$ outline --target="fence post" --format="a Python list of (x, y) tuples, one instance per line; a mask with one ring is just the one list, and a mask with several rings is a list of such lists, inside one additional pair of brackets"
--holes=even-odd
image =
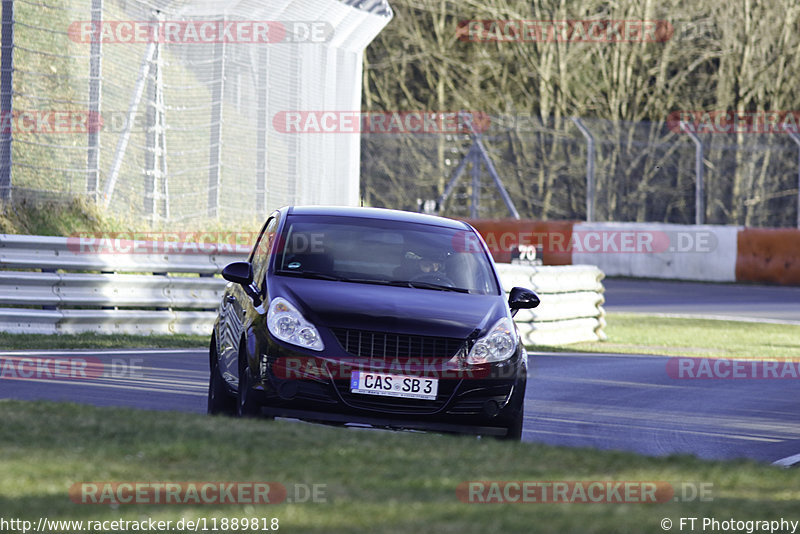
[(215, 61), (212, 80), (210, 124), (209, 155), (208, 186), (208, 205), (207, 212), (209, 218), (218, 218), (221, 180), (221, 161), (222, 123), (225, 67), (224, 63), (225, 53), (225, 44), (223, 40), (214, 45), (213, 57)]
[(267, 175), (266, 171), (267, 143), (267, 105), (269, 85), (267, 68), (268, 62), (268, 47), (261, 45), (258, 50), (258, 70), (256, 87), (258, 92), (257, 97), (256, 120), (257, 124), (256, 159), (256, 213), (260, 216), (265, 215), (266, 204)]
[(595, 191), (595, 140), (591, 133), (585, 126), (578, 117), (572, 117), (572, 120), (587, 140), (587, 158), (586, 181), (586, 222), (594, 222)]
[(471, 190), (472, 188), (470, 215), (472, 219), (477, 219), (479, 216), (481, 184), (480, 181), (480, 160), (478, 152), (475, 150), (470, 150), (472, 155), (471, 162), (472, 167), (471, 168)]
[[(169, 219), (169, 202), (167, 182), (166, 154), (166, 126), (163, 81), (163, 63), (162, 44), (157, 42), (153, 56), (149, 73), (146, 104), (145, 159), (145, 172), (143, 204), (144, 212), (154, 224), (160, 218)], [(163, 20), (161, 12), (157, 10), (152, 14), (152, 22), (156, 24)]]
[(437, 210), (441, 215), (441, 210), (443, 209), (444, 203), (449, 197), (457, 184), (460, 177), (468, 161), (471, 159), (474, 145), (471, 145), (467, 155), (461, 159), (455, 170), (451, 179), (446, 186), (444, 191), (441, 196), (437, 200)]
[(695, 200), (695, 224), (698, 225), (704, 224), (705, 217), (704, 180), (704, 168), (703, 163), (704, 145), (698, 136), (692, 131), (690, 126), (686, 122), (681, 122), (681, 129), (688, 134), (696, 146), (695, 157), (695, 171), (696, 177)]
[(86, 190), (92, 200), (97, 201), (99, 186), (99, 137), (101, 122), (100, 112), (101, 104), (102, 72), (102, 42), (100, 28), (102, 21), (103, 0), (92, 0), (91, 12), (92, 34), (90, 52), (88, 101), (89, 113), (87, 148), (87, 175)]
[(480, 166), (481, 160), (485, 164), (508, 210), (513, 218), (520, 220), (520, 216), (501, 180), (486, 149), (481, 140), (481, 135), (472, 129), (472, 135), (473, 141), (467, 153), (461, 160), (442, 194), (436, 201), (436, 212), (440, 214), (446, 201), (454, 189), (467, 163), (471, 163), (472, 188), (470, 217), (474, 219), (479, 218), (480, 196)]
[(126, 118), (126, 122), (119, 138), (107, 181), (104, 191), (104, 205), (107, 209), (110, 206), (119, 172), (126, 152), (133, 123), (135, 122), (135, 116), (143, 94), (146, 81), (151, 68), (152, 60), (156, 50), (156, 42), (151, 41), (146, 48), (134, 89)]
[(14, 5), (13, 0), (2, 0), (2, 23), (0, 43), (2, 54), (0, 61), (0, 122), (1, 126), (0, 131), (0, 199), (5, 200), (10, 199), (12, 184), (12, 168), (13, 106), (12, 102), (13, 90), (13, 69), (14, 27)]
[[(156, 125), (160, 118), (157, 107), (158, 89), (152, 66), (147, 81), (147, 93), (145, 105), (145, 124), (144, 183), (143, 208), (144, 212), (151, 222), (155, 222), (158, 213), (156, 188), (158, 179), (158, 166), (157, 148), (159, 137)], [(157, 62), (160, 54), (160, 46), (157, 42), (153, 58), (153, 62)]]
[(502, 181), (499, 176), (489, 155), (488, 152), (482, 142), (479, 134), (475, 134), (475, 139), (474, 144), (477, 148), (478, 154), (482, 159), (500, 194), (504, 202), (512, 217), (516, 219), (520, 219), (520, 216)]
[(159, 175), (161, 177), (160, 206), (162, 216), (165, 220), (169, 220), (170, 216), (170, 202), (168, 182), (169, 178), (167, 170), (166, 118), (166, 107), (164, 99), (163, 66), (163, 53), (159, 52), (158, 59), (155, 65), (156, 69), (156, 105), (157, 115), (156, 128), (158, 133), (157, 138), (157, 149), (160, 156)]
[[(797, 218), (796, 225), (799, 230), (800, 228), (800, 151), (798, 151), (798, 182), (797, 205)], [(784, 127), (786, 132), (790, 137), (798, 146), (800, 149), (800, 135), (798, 135), (797, 128), (790, 128), (788, 125)]]

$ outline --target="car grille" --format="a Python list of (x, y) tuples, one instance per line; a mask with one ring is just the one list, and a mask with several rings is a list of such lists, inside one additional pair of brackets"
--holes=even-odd
[(332, 331), (342, 347), (348, 354), (359, 357), (376, 358), (434, 358), (449, 359), (453, 357), (464, 344), (464, 339), (430, 336), (420, 336), (386, 333), (352, 329), (334, 328)]

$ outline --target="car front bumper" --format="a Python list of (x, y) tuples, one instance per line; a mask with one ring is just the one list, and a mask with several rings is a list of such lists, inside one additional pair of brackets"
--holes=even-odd
[[(351, 423), (385, 427), (477, 433), (491, 435), (503, 435), (516, 418), (524, 403), (527, 374), (527, 357), (521, 346), (513, 357), (500, 365), (495, 364), (469, 369), (457, 370), (433, 366), (413, 370), (412, 375), (438, 378), (438, 393), (435, 400), (410, 399), (351, 392), (349, 373), (353, 370), (376, 370), (374, 360), (354, 358), (345, 354), (324, 355), (308, 353), (271, 340), (266, 353), (259, 357), (255, 388), (260, 392), (264, 413), (271, 416), (287, 417), (336, 423)], [(377, 367), (378, 372), (408, 375), (408, 370), (383, 365)]]

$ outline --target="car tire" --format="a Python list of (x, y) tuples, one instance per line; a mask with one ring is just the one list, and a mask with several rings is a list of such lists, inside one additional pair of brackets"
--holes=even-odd
[(213, 363), (210, 371), (207, 410), (208, 415), (234, 415), (236, 412), (236, 401), (230, 394), (220, 372), (218, 363), (216, 359), (216, 354), (212, 353), (212, 359)]
[(237, 393), (236, 411), (237, 417), (255, 417), (261, 414), (261, 406), (257, 398), (257, 393), (252, 387), (253, 381), (249, 367), (245, 362), (240, 362), (239, 385)]

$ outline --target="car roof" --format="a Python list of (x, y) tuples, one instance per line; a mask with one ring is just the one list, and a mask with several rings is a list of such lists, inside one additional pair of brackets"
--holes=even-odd
[(367, 207), (321, 206), (290, 206), (287, 211), (287, 215), (331, 216), (352, 217), (408, 222), (440, 226), (463, 230), (470, 228), (468, 224), (460, 221), (432, 215), (391, 209)]

